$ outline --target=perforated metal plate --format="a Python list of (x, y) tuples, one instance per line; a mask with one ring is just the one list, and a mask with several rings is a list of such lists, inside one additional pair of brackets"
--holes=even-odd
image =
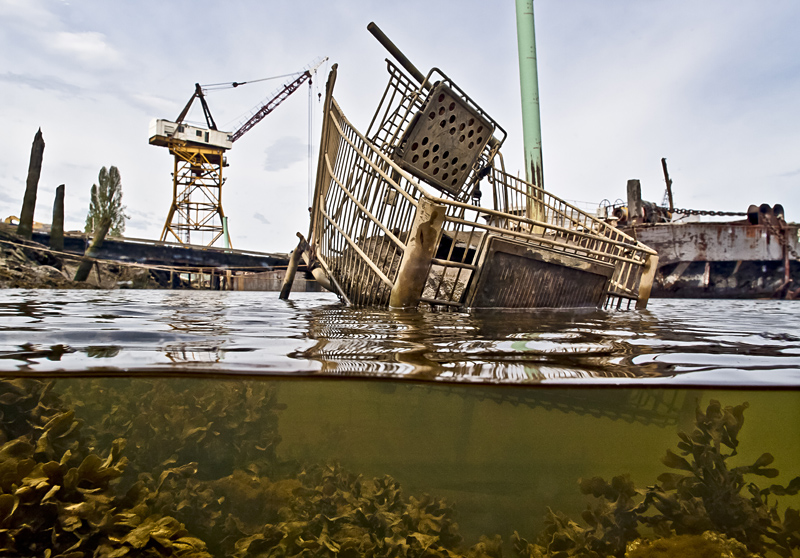
[(439, 83), (431, 92), (423, 108), (417, 113), (409, 124), (394, 155), (394, 160), (410, 173), (457, 198), (463, 196), (462, 188), (474, 163), (493, 134), (494, 128), (486, 119), (443, 83)]
[(562, 308), (599, 307), (614, 269), (611, 265), (574, 255), (554, 251), (541, 246), (532, 246), (491, 235), (487, 241), (486, 251), (477, 279), (467, 295), (467, 306), (478, 308), (496, 307), (513, 308)]

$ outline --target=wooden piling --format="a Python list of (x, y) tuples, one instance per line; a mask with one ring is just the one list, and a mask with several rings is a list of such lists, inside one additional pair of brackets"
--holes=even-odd
[(33, 222), (38, 186), (43, 158), (43, 153), (45, 145), (40, 128), (35, 135), (31, 150), (28, 174), (26, 184), (26, 189), (23, 201), (17, 233), (24, 238), (29, 240), (32, 238)]
[(669, 211), (672, 212), (674, 211), (673, 195), (672, 190), (672, 181), (669, 176), (667, 167), (666, 158), (662, 158), (661, 160), (663, 172), (666, 184), (666, 188), (668, 196), (669, 207)]
[(653, 254), (648, 255), (641, 275), (637, 298), (635, 306), (637, 310), (646, 308), (652, 289), (658, 265), (658, 256)]
[(86, 251), (83, 259), (77, 270), (73, 280), (76, 281), (86, 281), (92, 268), (94, 260), (97, 256), (97, 252), (101, 247), (107, 233), (111, 226), (111, 217), (106, 217), (101, 220), (99, 227), (95, 232), (93, 239)]
[(65, 185), (61, 184), (56, 189), (56, 193), (53, 208), (53, 214), (51, 226), (49, 246), (51, 250), (63, 252), (64, 242), (64, 232), (63, 228), (64, 220), (64, 197)]
[(632, 179), (627, 181), (628, 224), (630, 225), (640, 224), (644, 221), (644, 217), (641, 193), (641, 187), (640, 180), (636, 179)]
[(300, 241), (295, 249), (291, 254), (280, 293), (279, 295), (279, 299), (284, 300), (288, 300), (299, 262), (302, 253), (307, 246), (307, 243), (303, 236), (299, 233), (298, 234)]

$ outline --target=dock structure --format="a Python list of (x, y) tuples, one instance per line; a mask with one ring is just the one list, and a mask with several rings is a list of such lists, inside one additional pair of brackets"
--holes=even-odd
[[(279, 290), (290, 256), (282, 253), (268, 253), (172, 243), (136, 238), (112, 237), (106, 239), (93, 256), (98, 262), (110, 263), (117, 262), (121, 265), (128, 265), (150, 269), (152, 274), (159, 277), (161, 284), (178, 285), (183, 277), (183, 283), (218, 290), (253, 290), (262, 291)], [(62, 249), (57, 253), (79, 257), (83, 256), (90, 238), (85, 234), (64, 234)], [(300, 267), (303, 274), (296, 290), (305, 291), (320, 290), (313, 280), (305, 277), (305, 265)], [(32, 241), (46, 247), (49, 242), (49, 232), (34, 230)]]
[[(224, 268), (253, 271), (267, 271), (286, 266), (288, 261), (288, 255), (280, 253), (263, 253), (251, 251), (189, 245), (142, 239), (118, 237), (107, 237), (98, 252), (98, 259), (119, 261), (147, 265), (180, 268)], [(83, 255), (86, 248), (88, 236), (84, 235), (66, 234), (64, 238), (64, 246), (63, 251), (70, 254)], [(32, 239), (47, 246), (49, 240), (49, 232), (34, 232)]]
[(780, 226), (771, 226), (767, 223), (755, 224), (743, 220), (732, 222), (714, 222), (660, 223), (640, 225), (635, 231), (638, 238), (659, 252), (659, 265), (653, 288), (653, 296), (659, 298), (795, 298), (800, 295), (800, 260), (797, 255), (800, 250), (800, 224), (783, 222)]

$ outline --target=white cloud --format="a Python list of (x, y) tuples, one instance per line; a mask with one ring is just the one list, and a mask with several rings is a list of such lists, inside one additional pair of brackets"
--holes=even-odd
[(123, 94), (127, 101), (132, 105), (142, 109), (154, 115), (170, 115), (176, 111), (174, 101), (157, 95), (141, 92), (136, 93)]
[(98, 32), (74, 32), (62, 31), (56, 33), (51, 39), (42, 35), (39, 39), (47, 44), (48, 48), (71, 60), (76, 60), (85, 65), (96, 68), (113, 67), (122, 63), (122, 55), (109, 44), (105, 35)]
[[(41, 125), (47, 141), (42, 184), (67, 183), (69, 204), (85, 216), (85, 197), (101, 166), (115, 164), (123, 173), (125, 202), (132, 217), (127, 229), (142, 237), (158, 238), (171, 201), (172, 158), (165, 149), (147, 145), (147, 128), (151, 118), (175, 118), (198, 83), (238, 81), (294, 72), (321, 54), (340, 66), (334, 95), (349, 119), (364, 133), (386, 85), (385, 51), (365, 29), (373, 19), (423, 72), (437, 65), (509, 132), (503, 151), (506, 168), (512, 174), (523, 168), (517, 52), (513, 4), (491, 5), (474, 0), (392, 3), (351, 0), (315, 3), (311, 11), (292, 3), (235, 2), (208, 20), (210, 2), (197, 0), (195, 9), (164, 0), (59, 2), (54, 0), (0, 0), (0, 51), (5, 54), (0, 72), (0, 118), (6, 126), (0, 140), (0, 169), (19, 180), (4, 179), (0, 187), (7, 195), (21, 195), (33, 131)], [(800, 38), (793, 26), (800, 16), (800, 5), (794, 0), (775, 0), (770, 3), (680, 0), (542, 1), (535, 4), (545, 179), (555, 195), (587, 201), (624, 197), (626, 179), (639, 177), (648, 198), (659, 200), (664, 187), (659, 158), (666, 156), (681, 206), (738, 211), (756, 185), (762, 196), (783, 203), (791, 220), (800, 218), (800, 189), (796, 187), (800, 132), (790, 115), (800, 114)], [(295, 232), (308, 226), (308, 91), (305, 85), (228, 152), (223, 201), (237, 248), (288, 252), (296, 243)], [(209, 105), (220, 127), (263, 99), (276, 85), (268, 82), (210, 94)], [(314, 152), (310, 164), (316, 164), (321, 109), (317, 94), (323, 93), (327, 74), (324, 67), (314, 79), (312, 98)], [(192, 118), (203, 120), (196, 103)]]
[(0, 0), (0, 16), (8, 25), (21, 24), (28, 28), (37, 28), (46, 27), (53, 24), (55, 17), (51, 12), (44, 7), (43, 3), (37, 0)]
[(302, 161), (306, 161), (308, 154), (308, 143), (304, 142), (296, 137), (280, 137), (265, 149), (265, 154), (264, 169), (270, 172), (279, 171), (289, 168), (295, 164)]
[(43, 90), (49, 90), (72, 95), (80, 94), (84, 89), (76, 85), (64, 81), (58, 76), (45, 75), (19, 74), (11, 72), (0, 74), (0, 81), (11, 83), (22, 84), (35, 89)]
[(263, 215), (257, 212), (253, 214), (253, 219), (265, 225), (269, 225), (271, 224), (269, 220)]
[(12, 64), (22, 64), (27, 68), (35, 68), (34, 72), (44, 67), (53, 67), (63, 72), (70, 69), (101, 70), (112, 68), (123, 63), (124, 59), (121, 52), (111, 44), (107, 35), (95, 30), (71, 28), (76, 24), (67, 17), (76, 12), (65, 3), (60, 10), (67, 10), (65, 14), (57, 13), (58, 6), (36, 0), (0, 0), (0, 16), (8, 33), (6, 48), (18, 55), (8, 60)]

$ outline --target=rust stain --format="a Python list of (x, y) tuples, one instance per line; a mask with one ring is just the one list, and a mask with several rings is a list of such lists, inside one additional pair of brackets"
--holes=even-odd
[(702, 260), (707, 259), (708, 243), (708, 239), (704, 233), (699, 233), (692, 239), (696, 246), (697, 250), (697, 254), (695, 259)]

